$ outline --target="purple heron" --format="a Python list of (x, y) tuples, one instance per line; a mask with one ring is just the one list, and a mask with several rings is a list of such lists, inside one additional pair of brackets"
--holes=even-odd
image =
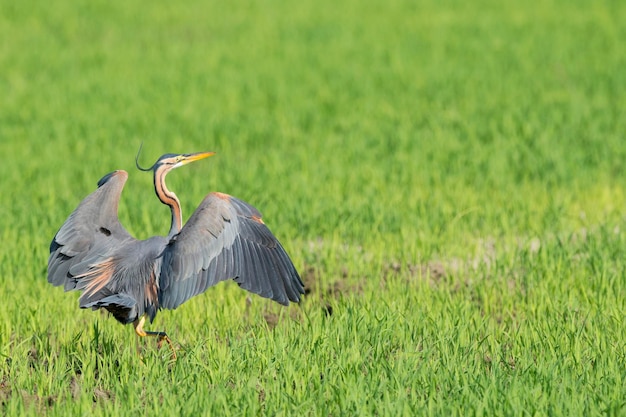
[(181, 208), (177, 195), (166, 187), (165, 177), (171, 171), (186, 164), (212, 156), (213, 152), (187, 154), (164, 154), (149, 168), (141, 168), (138, 162), (139, 153), (135, 161), (138, 169), (153, 172), (154, 188), (158, 199), (171, 209), (171, 226), (167, 236), (154, 236), (144, 240), (134, 239), (118, 220), (118, 206), (121, 193), (128, 176), (127, 172), (118, 170), (104, 176), (98, 183), (98, 188), (83, 200), (59, 229), (51, 243), (48, 265), (48, 281), (55, 286), (64, 286), (65, 291), (82, 290), (79, 300), (79, 308), (106, 309), (122, 324), (132, 323), (138, 336), (154, 336), (171, 343), (164, 332), (152, 332), (142, 329), (147, 318), (152, 323), (159, 309), (175, 309), (187, 300), (221, 281), (233, 279), (241, 288), (284, 305), (300, 301), (304, 286), (296, 269), (283, 247), (264, 223), (260, 211), (245, 202), (229, 195), (216, 192), (208, 194), (183, 227)]

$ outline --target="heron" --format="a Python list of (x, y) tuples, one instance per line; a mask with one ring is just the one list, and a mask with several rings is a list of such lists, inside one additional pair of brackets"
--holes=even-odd
[(218, 192), (211, 192), (202, 201), (183, 226), (181, 204), (176, 194), (168, 189), (165, 179), (169, 172), (184, 165), (213, 156), (214, 152), (163, 155), (149, 168), (142, 168), (139, 163), (140, 148), (134, 161), (139, 170), (153, 173), (154, 189), (159, 200), (171, 209), (171, 225), (167, 236), (152, 236), (145, 240), (136, 239), (123, 227), (118, 218), (118, 207), (122, 191), (129, 174), (123, 170), (116, 170), (102, 177), (97, 184), (97, 189), (83, 199), (60, 228), (51, 242), (48, 264), (48, 282), (55, 286), (63, 286), (65, 291), (80, 290), (79, 307), (92, 310), (105, 309), (121, 324), (133, 324), (135, 332), (139, 337), (156, 336), (159, 347), (164, 339), (176, 355), (171, 342), (164, 331), (148, 331), (143, 328), (148, 318), (152, 324), (158, 311), (164, 309), (175, 309), (186, 301), (222, 281), (232, 279), (243, 289), (285, 305), (291, 302), (299, 302), (304, 291), (304, 285), (293, 263), (283, 247), (263, 221), (261, 213), (253, 206), (233, 196)]

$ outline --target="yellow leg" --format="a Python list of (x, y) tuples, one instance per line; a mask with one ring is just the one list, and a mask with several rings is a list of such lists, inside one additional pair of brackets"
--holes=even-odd
[(177, 358), (176, 353), (173, 344), (165, 332), (159, 332), (147, 331), (143, 329), (145, 323), (146, 317), (145, 315), (139, 319), (134, 322), (134, 326), (136, 334), (141, 337), (149, 336), (153, 336), (157, 337), (157, 347), (160, 349), (164, 340), (168, 343), (172, 352), (172, 357), (175, 361)]
[(135, 331), (138, 336), (143, 337), (147, 336), (147, 333), (143, 330), (143, 326), (145, 323), (146, 316), (142, 316), (141, 318), (135, 321), (134, 320), (133, 326), (134, 324)]

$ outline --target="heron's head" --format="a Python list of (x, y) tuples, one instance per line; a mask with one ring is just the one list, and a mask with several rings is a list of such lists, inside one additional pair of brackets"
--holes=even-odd
[(160, 169), (165, 170), (167, 173), (171, 170), (187, 164), (191, 162), (197, 161), (214, 155), (214, 152), (202, 152), (187, 154), (165, 154), (158, 158), (158, 160), (149, 168), (142, 168), (138, 163), (139, 152), (141, 151), (141, 146), (136, 158), (136, 164), (137, 168), (143, 171), (153, 171), (155, 172)]

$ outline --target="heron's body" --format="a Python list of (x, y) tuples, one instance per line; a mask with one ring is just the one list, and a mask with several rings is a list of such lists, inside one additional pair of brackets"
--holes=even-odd
[(163, 155), (153, 167), (156, 193), (160, 200), (171, 208), (172, 224), (168, 237), (157, 236), (144, 240), (137, 240), (130, 235), (119, 222), (117, 211), (121, 193), (128, 176), (125, 171), (116, 171), (103, 177), (98, 184), (98, 189), (84, 199), (61, 227), (51, 243), (48, 267), (48, 281), (56, 286), (63, 285), (65, 290), (82, 290), (78, 305), (82, 308), (106, 309), (122, 324), (135, 323), (135, 329), (139, 335), (151, 334), (141, 329), (146, 316), (152, 321), (160, 309), (174, 309), (187, 300), (221, 281), (232, 278), (244, 289), (286, 305), (291, 301), (298, 302), (303, 291), (303, 284), (293, 264), (278, 241), (261, 220), (261, 215), (253, 206), (226, 194), (214, 193), (208, 194), (183, 227), (179, 199), (165, 186), (165, 176), (170, 170), (186, 163), (212, 155), (211, 153), (185, 155)]

